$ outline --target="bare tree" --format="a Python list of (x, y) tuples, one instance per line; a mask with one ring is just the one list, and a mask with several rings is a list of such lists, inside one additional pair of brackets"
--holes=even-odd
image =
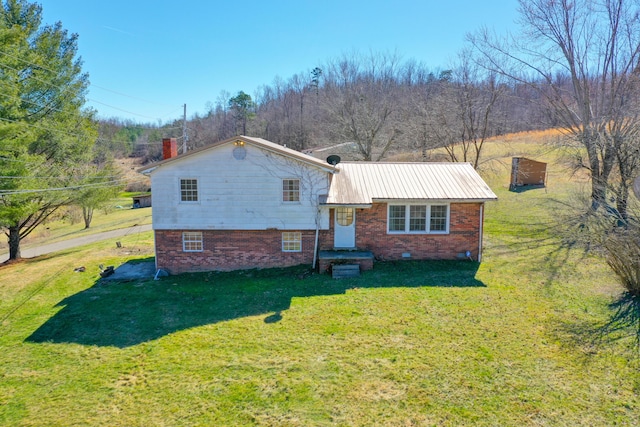
[(461, 52), (460, 57), (460, 63), (453, 71), (451, 80), (445, 87), (440, 96), (441, 100), (437, 109), (438, 113), (432, 127), (433, 134), (440, 136), (451, 161), (458, 162), (470, 162), (477, 169), (481, 160), (482, 150), (487, 139), (495, 134), (495, 128), (493, 124), (493, 116), (496, 103), (501, 96), (504, 88), (498, 83), (496, 74), (492, 72), (484, 73), (471, 59), (470, 52)]
[[(483, 56), (483, 63), (487, 68), (535, 89), (550, 112), (549, 117), (569, 136), (581, 144), (586, 152), (586, 163), (580, 164), (589, 170), (591, 175), (591, 205), (593, 210), (607, 203), (607, 190), (619, 151), (629, 144), (627, 130), (638, 126), (636, 112), (630, 110), (630, 100), (637, 95), (635, 85), (640, 57), (640, 21), (638, 17), (639, 4), (637, 0), (519, 0), (522, 32), (519, 36), (506, 39), (502, 42), (485, 30), (468, 38)], [(619, 170), (623, 176), (629, 170)], [(623, 196), (617, 203), (625, 203)]]
[(412, 136), (410, 140), (410, 147), (420, 149), (422, 161), (429, 161), (429, 150), (440, 147), (445, 143), (450, 142), (455, 140), (455, 138), (450, 141), (439, 132), (433, 130), (438, 127), (436, 124), (440, 115), (449, 112), (448, 106), (443, 105), (442, 101), (448, 98), (442, 95), (447, 89), (451, 76), (451, 70), (446, 70), (440, 72), (437, 78), (433, 73), (429, 74), (426, 79), (415, 82), (407, 96), (410, 103), (409, 111), (413, 113), (407, 123), (408, 129)]
[(394, 55), (373, 55), (365, 59), (355, 56), (345, 57), (328, 65), (324, 75), (324, 104), (334, 125), (333, 132), (337, 138), (355, 143), (359, 154), (364, 161), (381, 161), (401, 135), (399, 104), (394, 97), (399, 66), (398, 58)]

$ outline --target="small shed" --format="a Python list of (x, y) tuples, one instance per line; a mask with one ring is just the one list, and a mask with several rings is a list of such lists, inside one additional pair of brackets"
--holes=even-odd
[(132, 207), (135, 209), (138, 208), (151, 207), (152, 205), (151, 197), (151, 193), (146, 193), (148, 194), (144, 194), (132, 197), (133, 201)]
[(545, 163), (522, 157), (514, 157), (512, 160), (512, 164), (511, 179), (509, 189), (512, 191), (519, 187), (526, 186), (546, 186), (546, 180), (547, 174), (546, 170), (547, 164)]

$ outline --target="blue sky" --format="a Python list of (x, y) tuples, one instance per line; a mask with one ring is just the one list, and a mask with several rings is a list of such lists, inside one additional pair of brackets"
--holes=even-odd
[(223, 90), (235, 95), (240, 89), (252, 95), (258, 87), (271, 84), (277, 76), (286, 79), (297, 73), (306, 72), (330, 60), (355, 51), (365, 54), (372, 52), (397, 52), (404, 60), (412, 58), (433, 70), (446, 69), (463, 46), (465, 35), (485, 25), (501, 33), (514, 28), (517, 17), (517, 0), (480, 1), (476, 0), (397, 0), (253, 1), (186, 0), (181, 2), (134, 0), (89, 1), (85, 0), (40, 0), (45, 23), (62, 22), (64, 28), (79, 35), (79, 52), (91, 81), (88, 104), (97, 110), (100, 117), (117, 117), (142, 122), (163, 123), (182, 116), (183, 104), (187, 104), (187, 116), (205, 113), (207, 102), (215, 102)]

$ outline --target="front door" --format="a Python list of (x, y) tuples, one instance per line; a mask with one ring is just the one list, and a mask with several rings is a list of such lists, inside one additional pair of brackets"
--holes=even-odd
[(335, 209), (334, 246), (337, 249), (355, 249), (355, 208), (349, 207), (338, 207)]

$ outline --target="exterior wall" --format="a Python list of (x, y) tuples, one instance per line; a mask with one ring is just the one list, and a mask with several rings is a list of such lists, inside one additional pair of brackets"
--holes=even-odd
[(273, 230), (261, 231), (226, 231), (203, 230), (203, 252), (182, 252), (182, 230), (155, 230), (156, 267), (165, 270), (171, 274), (201, 271), (225, 271), (242, 269), (284, 267), (302, 264), (312, 264), (315, 238), (315, 231), (302, 231), (302, 252), (282, 252), (282, 231)]
[[(470, 251), (472, 259), (478, 259), (478, 253), (480, 241), (480, 212), (482, 203), (450, 203), (450, 226), (448, 234), (387, 234), (387, 203), (374, 203), (371, 209), (356, 209), (356, 245), (358, 249), (372, 251), (377, 260), (403, 260), (403, 253), (411, 253), (411, 259), (457, 259), (460, 254)], [(333, 248), (333, 225), (329, 231), (321, 233), (320, 248), (324, 250), (329, 250)], [(331, 225), (334, 219), (334, 211), (332, 208), (330, 217)]]
[[(328, 173), (317, 168), (249, 144), (243, 146), (245, 157), (234, 155), (235, 146), (230, 143), (215, 147), (192, 156), (176, 160), (153, 171), (151, 175), (153, 194), (153, 226), (155, 230), (264, 230), (274, 228), (281, 230), (315, 230), (318, 196), (328, 194)], [(300, 179), (300, 203), (283, 203), (282, 198), (282, 179)], [(180, 202), (180, 179), (198, 179), (198, 202)], [(320, 228), (328, 229), (328, 217), (326, 213), (320, 220)]]
[(540, 162), (525, 158), (515, 157), (512, 160), (512, 167), (510, 189), (513, 189), (518, 186), (531, 185), (546, 185), (546, 163)]
[(149, 195), (145, 195), (134, 197), (132, 198), (133, 208), (140, 208), (151, 207), (152, 205), (152, 201), (150, 193)]

